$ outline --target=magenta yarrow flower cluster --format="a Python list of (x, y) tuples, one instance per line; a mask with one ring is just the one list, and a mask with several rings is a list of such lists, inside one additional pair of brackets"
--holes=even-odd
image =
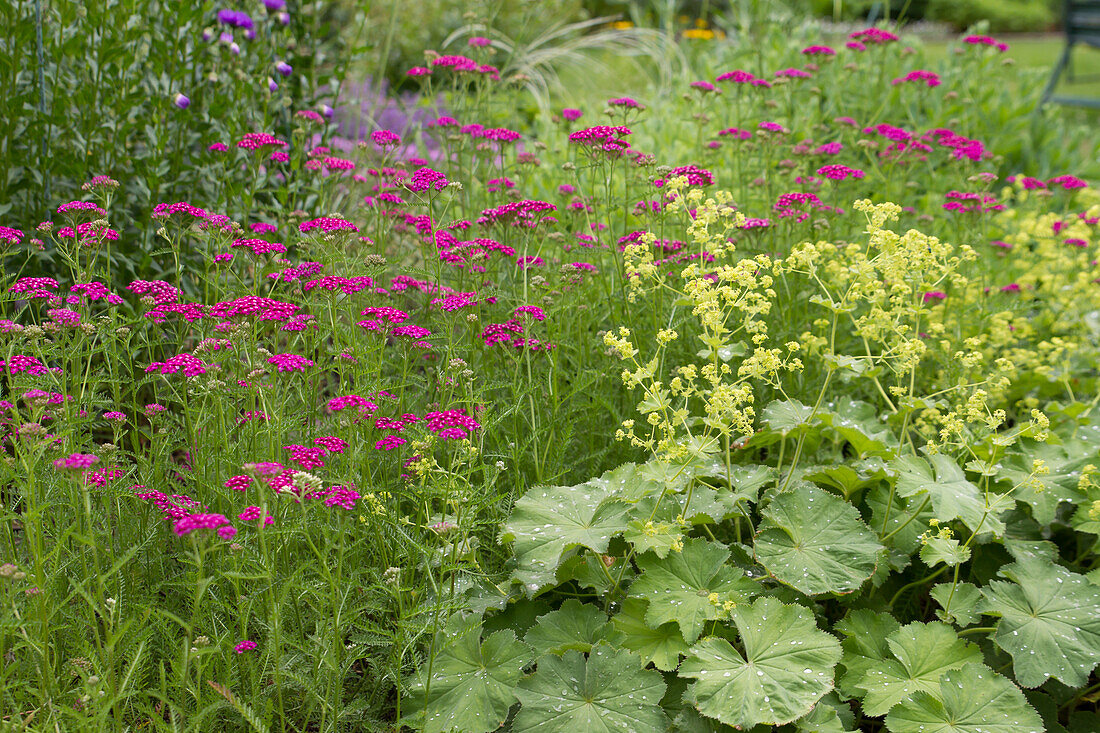
[(839, 164), (830, 164), (817, 169), (817, 174), (831, 180), (842, 181), (850, 177), (854, 179), (861, 179), (866, 175), (862, 170)]
[(245, 491), (253, 485), (254, 480), (251, 476), (243, 475), (237, 475), (231, 477), (224, 482), (225, 488), (236, 491)]
[(268, 133), (248, 133), (237, 143), (237, 147), (255, 152), (267, 147), (285, 147), (287, 143)]
[(4, 226), (0, 226), (0, 243), (10, 245), (18, 245), (21, 243), (24, 236), (24, 231)]
[(229, 539), (237, 534), (237, 530), (230, 524), (230, 520), (221, 514), (206, 513), (187, 515), (177, 520), (173, 526), (173, 530), (177, 536), (185, 536), (197, 531), (213, 528), (222, 539)]
[(172, 357), (163, 362), (154, 362), (145, 368), (145, 373), (155, 372), (162, 374), (173, 374), (181, 372), (187, 377), (195, 377), (206, 373), (206, 367), (200, 359), (188, 353), (183, 353)]
[(359, 232), (358, 227), (348, 221), (341, 218), (331, 217), (319, 217), (314, 219), (300, 223), (298, 228), (303, 234), (315, 231), (326, 233), (338, 231), (348, 231)]
[(67, 214), (73, 216), (88, 216), (92, 218), (106, 217), (108, 212), (94, 202), (78, 201), (73, 201), (68, 203), (62, 204), (57, 209), (57, 214)]
[(61, 470), (83, 471), (90, 468), (99, 462), (98, 456), (91, 454), (86, 454), (74, 453), (66, 457), (60, 458), (53, 461), (53, 465), (56, 469)]
[(922, 70), (915, 70), (909, 72), (903, 76), (893, 79), (891, 83), (895, 86), (909, 82), (924, 82), (929, 88), (933, 88), (941, 84), (941, 80), (938, 74), (930, 71)]
[(448, 180), (444, 174), (431, 168), (423, 167), (416, 170), (412, 175), (405, 183), (405, 187), (414, 192), (423, 192), (431, 190), (439, 191), (444, 189), (448, 184)]
[(485, 227), (500, 224), (506, 224), (514, 226), (533, 228), (546, 221), (548, 217), (539, 215), (549, 212), (556, 211), (557, 207), (549, 202), (534, 200), (523, 200), (506, 203), (497, 207), (483, 210), (477, 222)]
[(882, 29), (874, 28), (868, 28), (863, 30), (851, 32), (848, 37), (853, 40), (866, 44), (875, 45), (884, 45), (888, 43), (895, 42), (899, 40), (898, 36)]
[(1000, 52), (1004, 52), (1008, 50), (1008, 45), (998, 41), (990, 36), (976, 35), (970, 35), (963, 39), (964, 43), (971, 45), (980, 45), (989, 46), (995, 48)]
[(991, 211), (1000, 211), (1004, 209), (1003, 205), (998, 203), (996, 197), (991, 194), (968, 192), (950, 191), (944, 195), (947, 200), (942, 206), (946, 210), (967, 213), (981, 213)]
[(287, 353), (276, 354), (267, 359), (268, 363), (273, 364), (278, 372), (295, 372), (304, 371), (308, 368), (314, 366), (313, 361), (299, 355)]

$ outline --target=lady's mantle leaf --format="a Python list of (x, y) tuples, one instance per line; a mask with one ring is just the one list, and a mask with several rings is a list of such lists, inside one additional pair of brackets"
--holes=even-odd
[(620, 634), (619, 645), (641, 655), (644, 663), (653, 663), (656, 668), (665, 671), (674, 671), (679, 663), (680, 655), (687, 652), (688, 647), (675, 623), (664, 623), (652, 629), (645, 621), (647, 602), (636, 598), (627, 598), (623, 604), (622, 610), (612, 618), (616, 631)]
[(1014, 506), (1014, 500), (1004, 499), (1000, 505), (988, 506), (982, 494), (974, 484), (967, 480), (962, 469), (949, 456), (934, 454), (926, 460), (917, 456), (902, 456), (890, 464), (898, 473), (896, 488), (901, 497), (910, 497), (927, 493), (930, 497), (936, 519), (946, 522), (958, 518), (973, 532), (992, 532), (999, 537), (1004, 534), (1005, 525), (996, 515)]
[(877, 613), (868, 609), (857, 609), (849, 612), (847, 616), (836, 624), (833, 628), (846, 636), (842, 644), (844, 654), (841, 663), (847, 672), (839, 679), (838, 687), (847, 697), (861, 697), (865, 692), (858, 684), (869, 670), (879, 667), (890, 656), (889, 647), (886, 642), (888, 636), (901, 628), (899, 622), (892, 616), (886, 613)]
[[(1028, 441), (1023, 441), (1023, 453), (1012, 455), (1000, 463), (997, 477), (1006, 481), (1006, 486), (1020, 486), (1015, 495), (1019, 500), (1031, 506), (1033, 517), (1042, 525), (1053, 523), (1060, 503), (1078, 503), (1085, 497), (1077, 487), (1081, 469), (1089, 460), (1090, 453), (1085, 450), (1069, 453), (1064, 446)], [(1033, 461), (1039, 458), (1044, 462), (1047, 472), (1037, 475), (1032, 469)]]
[(820, 489), (806, 487), (778, 494), (763, 512), (764, 519), (755, 540), (755, 558), (778, 580), (808, 595), (824, 593), (846, 593), (858, 589), (874, 572), (883, 550), (877, 538), (861, 520), (858, 510), (847, 502)]
[(961, 627), (968, 626), (978, 621), (979, 614), (977, 609), (982, 600), (981, 591), (973, 584), (962, 582), (954, 585), (953, 591), (951, 582), (937, 584), (929, 592), (930, 596), (942, 607), (937, 611), (937, 616), (946, 622), (953, 623)]
[(514, 692), (523, 704), (513, 723), (513, 732), (521, 733), (665, 733), (670, 722), (659, 704), (667, 686), (658, 672), (643, 669), (639, 658), (634, 654), (601, 644), (594, 647), (588, 658), (576, 651), (568, 651), (561, 657), (551, 655), (540, 658), (536, 673), (520, 682)]
[(671, 620), (678, 623), (686, 640), (690, 643), (698, 638), (706, 621), (725, 618), (728, 612), (722, 606), (727, 602), (740, 603), (749, 601), (758, 591), (757, 585), (743, 576), (742, 571), (726, 564), (730, 551), (720, 544), (700, 539), (686, 540), (682, 552), (672, 552), (664, 559), (650, 555), (641, 556), (637, 562), (643, 573), (631, 586), (630, 595), (650, 601), (645, 620), (653, 629)]
[(426, 663), (412, 684), (411, 699), (415, 710), (424, 710), (424, 732), (429, 733), (446, 733), (455, 730), (465, 733), (483, 733), (496, 730), (503, 724), (515, 700), (513, 690), (533, 656), (528, 646), (518, 641), (511, 630), (496, 632), (481, 642), (481, 624), (474, 622), (462, 625), (453, 636), (441, 632), (437, 637), (437, 653), (429, 676)]
[(571, 547), (584, 546), (598, 552), (605, 552), (611, 537), (625, 530), (627, 506), (614, 496), (610, 486), (596, 487), (584, 484), (573, 487), (536, 487), (519, 500), (504, 528), (502, 541), (513, 540), (517, 566), (512, 576), (521, 581), (531, 594), (552, 582), (563, 552)]
[(683, 539), (683, 531), (681, 525), (671, 522), (635, 519), (630, 521), (624, 534), (624, 539), (634, 545), (636, 553), (641, 554), (647, 551), (652, 551), (659, 557), (664, 558), (676, 547), (680, 545)]
[(908, 699), (919, 689), (937, 696), (942, 672), (961, 667), (968, 663), (981, 662), (982, 656), (978, 648), (959, 639), (954, 630), (944, 624), (936, 622), (925, 624), (910, 623), (889, 635), (886, 642), (894, 658), (885, 660), (866, 671), (858, 686), (867, 692), (862, 704), (865, 715), (877, 716), (886, 714), (895, 704)]
[(980, 664), (970, 663), (961, 668), (947, 671), (942, 676), (935, 694), (923, 691), (914, 692), (911, 699), (897, 704), (886, 717), (887, 728), (893, 733), (1043, 733), (1044, 729), (1040, 718), (1027, 703), (1022, 693), (1009, 681)]
[(933, 536), (926, 539), (920, 551), (920, 559), (929, 567), (935, 567), (938, 563), (943, 563), (950, 567), (964, 563), (970, 558), (971, 553), (969, 547), (961, 544), (956, 539)]
[(785, 436), (796, 431), (800, 432), (808, 429), (810, 420), (813, 415), (813, 409), (796, 400), (787, 401), (773, 401), (762, 410), (761, 417), (771, 430), (778, 432)]
[(1019, 561), (1002, 569), (1001, 574), (1014, 582), (993, 581), (981, 589), (987, 603), (982, 613), (1000, 616), (994, 641), (1012, 656), (1014, 675), (1023, 687), (1038, 687), (1052, 676), (1072, 688), (1085, 685), (1091, 671), (1100, 661), (1100, 589), (1085, 578), (1039, 557), (1027, 557), (1020, 555)]
[(796, 733), (852, 733), (850, 726), (851, 720), (847, 723), (841, 718), (838, 710), (848, 707), (839, 701), (836, 707), (825, 702), (830, 698), (827, 696), (816, 704), (810, 713), (796, 721)]
[(750, 606), (739, 606), (733, 610), (732, 616), (745, 650), (744, 658), (727, 640), (712, 637), (702, 640), (693, 647), (679, 669), (679, 675), (697, 680), (684, 696), (703, 714), (733, 726), (749, 727), (758, 724), (779, 725), (791, 722), (806, 714), (833, 686), (833, 669), (841, 656), (840, 643), (832, 636), (817, 629), (811, 612), (799, 606), (788, 606), (773, 598), (760, 598)]
[(540, 616), (524, 637), (524, 641), (538, 654), (562, 654), (568, 650), (575, 650), (587, 653), (598, 641), (610, 639), (614, 635), (614, 631), (607, 617), (593, 604), (583, 604), (576, 599), (569, 599), (557, 610)]

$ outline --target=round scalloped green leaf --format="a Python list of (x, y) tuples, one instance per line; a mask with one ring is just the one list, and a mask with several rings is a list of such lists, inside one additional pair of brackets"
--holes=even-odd
[(499, 631), (481, 641), (481, 624), (469, 621), (452, 636), (442, 632), (437, 636), (438, 650), (430, 674), (430, 686), (426, 664), (411, 685), (410, 695), (413, 711), (424, 711), (424, 733), (449, 733), (456, 730), (462, 733), (483, 733), (497, 730), (504, 722), (515, 701), (513, 690), (522, 676), (522, 670), (533, 658), (530, 648), (517, 640), (512, 630)]
[(513, 724), (513, 733), (666, 733), (670, 722), (659, 703), (667, 688), (659, 672), (643, 669), (639, 658), (632, 653), (598, 644), (587, 658), (578, 651), (568, 651), (561, 657), (551, 655), (540, 658), (535, 674), (519, 682), (514, 692), (522, 704)]
[(834, 630), (845, 636), (842, 645), (844, 654), (841, 663), (846, 672), (838, 680), (838, 687), (847, 697), (861, 697), (865, 692), (858, 684), (868, 670), (879, 667), (891, 654), (885, 638), (900, 628), (900, 623), (891, 615), (866, 609), (850, 610), (847, 616), (835, 625)]
[(924, 543), (920, 551), (920, 558), (928, 567), (933, 568), (939, 563), (943, 563), (950, 567), (964, 563), (970, 558), (971, 552), (968, 546), (962, 544), (956, 539), (934, 535), (925, 539)]
[(807, 429), (814, 414), (814, 409), (796, 400), (789, 400), (785, 401), (773, 401), (763, 408), (760, 419), (771, 429), (785, 436), (797, 431), (801, 432)]
[(571, 487), (535, 487), (518, 501), (504, 527), (502, 541), (513, 540), (516, 566), (512, 576), (524, 583), (526, 590), (531, 594), (554, 582), (554, 574), (565, 550), (581, 545), (600, 553), (605, 552), (611, 538), (625, 530), (628, 506), (613, 496), (619, 485), (607, 481), (595, 487), (589, 483)]
[(614, 635), (614, 630), (605, 614), (592, 604), (582, 604), (578, 599), (568, 599), (559, 609), (538, 617), (534, 625), (527, 632), (523, 640), (539, 655), (550, 653), (560, 655), (569, 650), (576, 650), (586, 653), (601, 640), (608, 640)]
[(633, 545), (637, 554), (651, 551), (661, 558), (665, 558), (671, 551), (682, 543), (684, 535), (681, 525), (670, 522), (635, 519), (629, 522), (623, 536), (625, 540)]
[(890, 634), (886, 641), (894, 658), (884, 660), (866, 671), (857, 686), (866, 691), (863, 701), (863, 714), (873, 716), (884, 715), (896, 704), (911, 697), (914, 693), (921, 690), (934, 694), (938, 691), (941, 675), (948, 670), (983, 660), (978, 648), (961, 640), (953, 629), (939, 622), (926, 624), (914, 622)]
[(898, 495), (907, 497), (928, 494), (937, 520), (945, 522), (958, 518), (973, 532), (985, 533), (992, 532), (998, 537), (1004, 535), (1005, 525), (997, 516), (1015, 504), (1013, 499), (1003, 498), (993, 505), (988, 505), (986, 499), (992, 495), (983, 495), (975, 485), (967, 479), (965, 473), (952, 458), (941, 454), (933, 454), (926, 460), (918, 456), (905, 456), (897, 458), (889, 464), (898, 472), (896, 487)]
[[(978, 607), (982, 599), (981, 591), (973, 584), (962, 582), (954, 585), (949, 582), (939, 584), (930, 589), (929, 594), (940, 606), (936, 613), (942, 620), (964, 627), (977, 622), (979, 617)], [(949, 602), (950, 610), (944, 610)]]
[(1037, 687), (1052, 677), (1073, 688), (1086, 684), (1092, 670), (1100, 661), (1100, 589), (1084, 577), (1040, 557), (1020, 555), (1019, 561), (1002, 569), (1001, 574), (1014, 582), (992, 581), (980, 590), (987, 601), (982, 613), (1000, 616), (993, 641), (1012, 656), (1014, 675), (1023, 687)]
[(886, 727), (893, 733), (1044, 733), (1044, 727), (1038, 714), (1029, 706), (1020, 690), (1008, 680), (980, 664), (970, 663), (961, 668), (947, 671), (941, 677), (936, 693), (920, 691), (913, 694), (912, 698), (896, 705), (886, 717)]
[[(1085, 451), (1069, 452), (1062, 446), (1028, 440), (1020, 442), (1021, 453), (1010, 455), (998, 465), (997, 478), (1005, 481), (1007, 486), (1020, 486), (1015, 495), (1018, 500), (1028, 504), (1036, 521), (1046, 526), (1054, 521), (1060, 503), (1080, 503), (1084, 498), (1084, 492), (1077, 488), (1081, 469), (1089, 460), (1089, 453)], [(1045, 464), (1046, 472), (1038, 475), (1031, 469), (1035, 459), (1041, 459)]]
[(653, 663), (656, 668), (665, 671), (674, 671), (679, 663), (680, 655), (687, 652), (688, 648), (677, 625), (671, 622), (659, 625), (655, 628), (644, 622), (648, 602), (635, 598), (627, 598), (624, 602), (621, 611), (611, 619), (619, 636), (619, 645), (641, 655), (644, 663)]
[(874, 573), (883, 550), (876, 535), (867, 528), (855, 507), (840, 498), (814, 487), (806, 487), (776, 495), (762, 513), (764, 519), (755, 538), (755, 555), (757, 560), (778, 580), (808, 595), (827, 593), (848, 593), (858, 589)]
[(726, 564), (730, 552), (724, 545), (698, 538), (686, 540), (681, 552), (672, 552), (665, 559), (646, 554), (636, 561), (643, 572), (630, 588), (630, 595), (650, 601), (645, 620), (653, 628), (672, 621), (678, 623), (685, 638), (689, 643), (695, 641), (701, 634), (706, 621), (724, 618), (726, 613), (722, 605), (728, 601), (738, 603), (749, 601), (758, 591), (757, 584), (746, 578), (741, 570)]
[(841, 656), (841, 645), (833, 636), (818, 629), (811, 612), (800, 606), (783, 604), (775, 598), (757, 599), (751, 606), (739, 606), (731, 612), (745, 651), (744, 657), (726, 640), (713, 637), (702, 640), (693, 647), (679, 669), (680, 676), (696, 680), (684, 697), (702, 713), (729, 725), (747, 727), (759, 724), (778, 725), (789, 723), (809, 713), (817, 702), (833, 688), (834, 668)]

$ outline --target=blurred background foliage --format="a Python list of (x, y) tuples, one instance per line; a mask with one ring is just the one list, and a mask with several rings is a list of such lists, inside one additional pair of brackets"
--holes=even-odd
[[(464, 53), (471, 35), (490, 35), (501, 75), (529, 89), (530, 108), (509, 111), (535, 115), (552, 103), (595, 103), (617, 87), (648, 86), (655, 98), (669, 95), (683, 76), (705, 72), (699, 61), (715, 55), (705, 41), (731, 46), (762, 43), (775, 30), (795, 38), (817, 23), (865, 23), (869, 18), (939, 21), (945, 33), (980, 22), (987, 32), (1053, 28), (1060, 4), (1057, 0), (416, 0), (341, 0), (322, 2), (263, 0), (83, 0), (0, 0), (0, 87), (5, 93), (5, 113), (0, 116), (0, 223), (27, 228), (50, 218), (58, 203), (80, 197), (80, 184), (95, 175), (108, 174), (122, 183), (117, 221), (146, 223), (152, 206), (161, 201), (187, 200), (213, 207), (209, 145), (217, 141), (231, 145), (245, 132), (262, 130), (289, 137), (294, 110), (336, 108), (351, 110), (352, 126), (340, 128), (353, 144), (361, 129), (380, 126), (374, 109), (398, 109), (397, 119), (428, 103), (404, 74), (409, 67), (426, 63), (425, 52)], [(125, 233), (117, 258), (119, 275), (148, 275), (154, 227), (138, 227)], [(1052, 62), (1062, 44), (1055, 35), (1024, 47), (1023, 65), (1040, 68)], [(248, 12), (252, 29), (218, 24), (219, 9)], [(289, 63), (294, 72), (285, 78), (273, 69), (278, 61)], [(49, 269), (45, 254), (27, 269)], [(179, 93), (191, 100), (185, 109), (173, 103)], [(926, 51), (934, 58), (938, 41), (929, 40)]]
[[(106, 174), (121, 182), (116, 221), (145, 222), (156, 202), (185, 199), (203, 203), (211, 190), (208, 146), (218, 141), (231, 146), (246, 130), (290, 131), (289, 110), (316, 107), (326, 100), (313, 91), (320, 89), (334, 102), (334, 81), (346, 66), (347, 39), (340, 31), (351, 13), (350, 4), (286, 2), (282, 10), (269, 10), (262, 1), (236, 2), (145, 0), (0, 0), (0, 89), (4, 90), (4, 114), (0, 116), (0, 221), (23, 228), (51, 218), (58, 203), (81, 197), (80, 185), (95, 175)], [(122, 270), (136, 273), (147, 269), (153, 226), (129, 232), (124, 240), (136, 244), (120, 252)], [(217, 10), (240, 10), (249, 14), (252, 28), (218, 24)], [(279, 61), (290, 64), (294, 72), (286, 78), (274, 69)], [(184, 95), (189, 101), (185, 108), (175, 95)]]

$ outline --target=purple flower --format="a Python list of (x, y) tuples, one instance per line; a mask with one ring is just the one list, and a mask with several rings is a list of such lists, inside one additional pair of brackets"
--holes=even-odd
[(253, 28), (254, 24), (252, 19), (246, 12), (224, 9), (217, 12), (217, 18), (220, 23), (228, 26), (246, 29)]
[(269, 91), (273, 93), (277, 91), (279, 87), (275, 80), (268, 76), (268, 85)]
[(272, 11), (272, 12), (282, 10), (285, 6), (285, 0), (263, 0), (263, 3), (267, 10)]
[(176, 93), (173, 97), (172, 101), (178, 108), (182, 109), (186, 109), (191, 103), (190, 99), (186, 96), (180, 93)]
[(285, 77), (290, 76), (293, 71), (292, 67), (284, 61), (280, 61), (275, 64), (275, 70), (281, 75)]

